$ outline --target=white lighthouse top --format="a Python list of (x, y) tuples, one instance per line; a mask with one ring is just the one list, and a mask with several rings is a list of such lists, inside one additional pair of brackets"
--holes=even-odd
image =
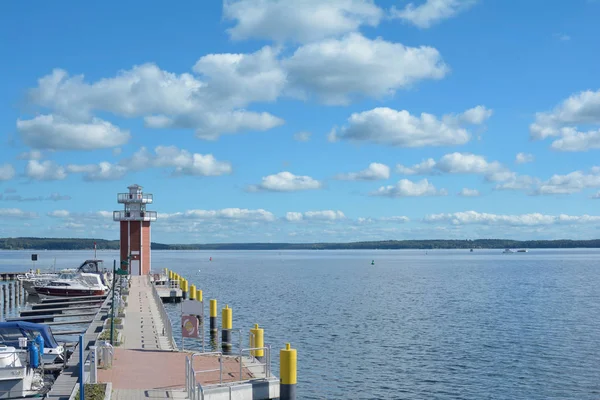
[(128, 187), (129, 191), (128, 193), (119, 193), (117, 196), (118, 203), (124, 204), (124, 211), (113, 211), (113, 220), (118, 221), (155, 221), (157, 217), (157, 213), (154, 211), (146, 211), (146, 204), (152, 204), (154, 195), (142, 192), (142, 186), (134, 184)]
[(135, 184), (132, 185), (128, 187), (130, 195), (131, 194), (141, 194), (142, 192), (143, 187), (139, 185)]

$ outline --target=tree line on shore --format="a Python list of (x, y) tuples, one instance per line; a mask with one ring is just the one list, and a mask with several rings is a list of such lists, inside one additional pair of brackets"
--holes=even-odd
[[(529, 249), (538, 248), (600, 248), (600, 239), (586, 240), (527, 240), (523, 241), (502, 239), (478, 239), (476, 240), (402, 240), (368, 241), (341, 243), (225, 243), (203, 244), (172, 244), (152, 243), (152, 249), (157, 250), (340, 250), (363, 249), (420, 249), (424, 250), (443, 249), (484, 249), (525, 248)], [(95, 242), (98, 250), (119, 250), (119, 240), (64, 238), (45, 238), (21, 237), (19, 238), (0, 238), (0, 249), (5, 250), (88, 250), (93, 249)]]

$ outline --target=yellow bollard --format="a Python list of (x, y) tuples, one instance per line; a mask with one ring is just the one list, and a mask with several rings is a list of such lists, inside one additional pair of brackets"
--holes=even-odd
[(211, 299), (210, 302), (210, 330), (211, 336), (216, 336), (217, 332), (218, 332), (217, 323), (217, 300), (215, 299)]
[(291, 348), (290, 343), (286, 343), (286, 348), (280, 350), (280, 400), (296, 400), (297, 369), (297, 354), (296, 350)]
[(40, 273), (40, 269), (37, 269), (36, 271), (39, 276)]
[(195, 300), (196, 298), (196, 286), (192, 284), (190, 287), (189, 295), (189, 299), (191, 300)]
[(184, 279), (182, 279), (183, 284), (182, 287), (182, 291), (183, 299), (186, 299), (188, 294), (188, 281)]
[(222, 349), (224, 354), (230, 354), (232, 347), (232, 331), (231, 333), (232, 325), (232, 309), (227, 306), (222, 309)]
[[(250, 329), (250, 336), (251, 340), (250, 347), (253, 348), (257, 348), (264, 347), (264, 331), (261, 327), (260, 329), (258, 324), (254, 324), (254, 328)], [(262, 358), (264, 355), (264, 350), (252, 350), (250, 354), (258, 358)]]
[(203, 293), (201, 289), (197, 289), (196, 298), (196, 300), (202, 302), (203, 300)]

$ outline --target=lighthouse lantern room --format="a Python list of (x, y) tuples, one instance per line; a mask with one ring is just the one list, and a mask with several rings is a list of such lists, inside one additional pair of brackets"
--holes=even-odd
[(128, 187), (129, 193), (119, 193), (117, 197), (118, 203), (124, 204), (124, 211), (113, 211), (113, 221), (120, 221), (120, 256), (122, 269), (128, 269), (131, 275), (146, 275), (150, 273), (151, 267), (151, 222), (156, 221), (157, 215), (156, 211), (150, 211), (146, 210), (146, 205), (153, 203), (153, 198), (152, 194), (143, 193), (141, 186), (135, 184)]

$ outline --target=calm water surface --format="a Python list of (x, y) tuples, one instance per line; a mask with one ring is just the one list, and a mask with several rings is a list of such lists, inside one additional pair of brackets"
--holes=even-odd
[[(525, 254), (501, 254), (501, 250), (477, 250), (473, 253), (461, 251), (357, 251), (185, 251), (153, 251), (153, 269), (170, 268), (202, 288), (206, 299), (217, 298), (221, 309), (226, 304), (233, 308), (234, 327), (247, 331), (255, 322), (265, 329), (265, 341), (278, 350), (288, 341), (298, 350), (298, 394), (304, 399), (600, 399), (600, 250), (533, 250)], [(45, 268), (56, 258), (58, 268), (75, 267), (84, 259), (92, 256), (91, 252), (48, 252), (40, 252), (38, 267)], [(30, 269), (29, 252), (0, 251), (0, 271)], [(178, 333), (178, 305), (167, 305)], [(111, 263), (118, 252), (99, 252), (97, 256)], [(278, 351), (273, 357), (274, 369), (278, 374)]]

